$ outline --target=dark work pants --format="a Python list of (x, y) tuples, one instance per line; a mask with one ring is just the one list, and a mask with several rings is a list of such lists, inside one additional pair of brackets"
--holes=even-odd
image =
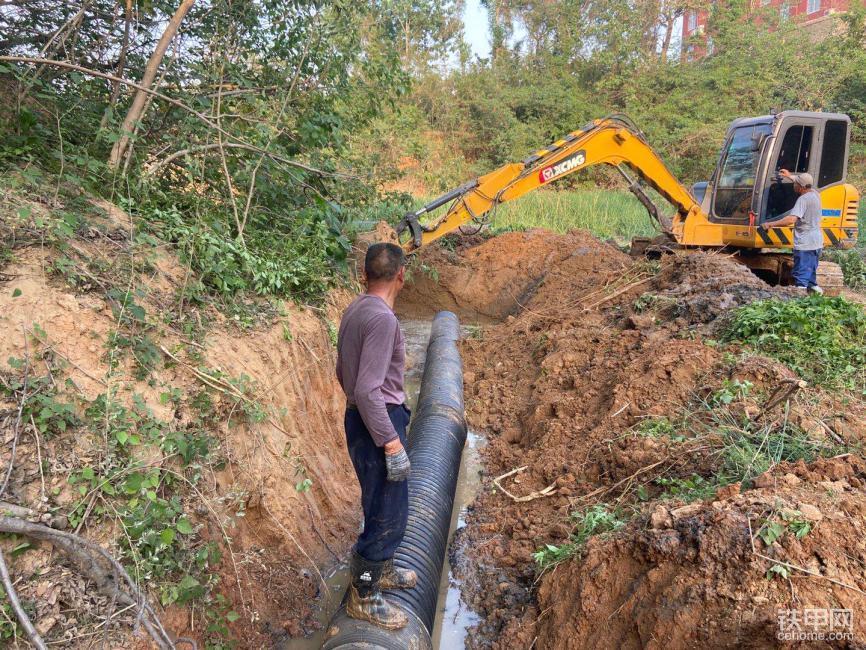
[(816, 274), (821, 252), (821, 249), (804, 251), (793, 250), (793, 258), (794, 264), (792, 274), (795, 286), (809, 288), (817, 285), (817, 279)]
[[(408, 481), (391, 482), (387, 480), (387, 476), (384, 449), (376, 446), (358, 411), (348, 407), (344, 419), (348, 451), (360, 483), (364, 523), (364, 529), (357, 541), (355, 549), (364, 559), (375, 563), (392, 558), (404, 535), (408, 514)], [(401, 404), (400, 406), (389, 406), (389, 416), (404, 446), (407, 444), (406, 429), (410, 419), (410, 410)]]

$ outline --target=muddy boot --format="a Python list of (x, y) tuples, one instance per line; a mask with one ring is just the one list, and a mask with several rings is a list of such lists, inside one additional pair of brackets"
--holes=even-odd
[(351, 563), (352, 582), (349, 588), (349, 595), (346, 611), (349, 617), (360, 620), (364, 620), (384, 629), (391, 630), (397, 630), (406, 626), (408, 622), (406, 614), (398, 607), (387, 601), (382, 594), (380, 585), (385, 562), (369, 562), (354, 552)]
[(396, 567), (393, 558), (385, 561), (379, 586), (383, 589), (410, 589), (415, 587), (417, 582), (417, 576), (415, 571)]

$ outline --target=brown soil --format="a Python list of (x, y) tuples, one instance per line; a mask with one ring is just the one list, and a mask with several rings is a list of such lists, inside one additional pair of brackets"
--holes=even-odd
[[(665, 416), (674, 420), (728, 381), (751, 381), (753, 397), (731, 404), (732, 413), (755, 418), (768, 392), (794, 374), (776, 361), (720, 347), (713, 341), (731, 309), (760, 298), (797, 296), (796, 290), (770, 287), (725, 255), (702, 253), (667, 257), (657, 271), (580, 231), (562, 235), (537, 231), (499, 236), (462, 251), (425, 250), (418, 261), (432, 271), (414, 276), (399, 307), (406, 312), (426, 314), (444, 307), (485, 326), (464, 342), (465, 390), (470, 426), (487, 434), (484, 486), (452, 550), (452, 564), (464, 583), (464, 597), (483, 619), (469, 640), (472, 647), (496, 648), (671, 647), (765, 647), (775, 645), (776, 609), (853, 608), (858, 639), (866, 632), (866, 586), (862, 483), (865, 464), (858, 456), (775, 469), (760, 489), (723, 488), (714, 499), (690, 505), (663, 496), (657, 477), (713, 476), (719, 469), (718, 447), (711, 439), (637, 435), (633, 428), (646, 418)], [(864, 405), (810, 387), (791, 400), (790, 420), (822, 441), (830, 434), (853, 444), (866, 439)], [(601, 502), (633, 512), (628, 525), (614, 535), (591, 539), (581, 558), (565, 562), (538, 579), (532, 554), (545, 545), (566, 543), (573, 529), (572, 512)], [(802, 541), (788, 535), (773, 548), (752, 547), (749, 526), (757, 531), (768, 514), (802, 504), (816, 507), (822, 518)], [(793, 569), (790, 580), (766, 580), (769, 562), (754, 553), (761, 553), (822, 574), (815, 578)], [(548, 495), (517, 503), (493, 485), (493, 478), (524, 467), (501, 482), (511, 494), (520, 498), (547, 489)], [(634, 496), (639, 485), (645, 492), (642, 502)]]
[[(778, 645), (778, 611), (818, 609), (852, 609), (855, 636), (861, 641), (866, 633), (866, 604), (863, 533), (866, 496), (863, 492), (866, 464), (860, 457), (846, 457), (792, 465), (780, 464), (771, 474), (759, 477), (757, 487), (740, 494), (719, 494), (716, 500), (670, 509), (660, 504), (652, 514), (639, 517), (624, 535), (607, 540), (593, 539), (588, 543), (583, 561), (564, 564), (544, 579), (538, 593), (538, 608), (546, 613), (518, 632), (537, 635), (539, 648), (690, 648), (698, 646), (724, 648), (764, 648)], [(801, 511), (812, 518), (813, 530), (800, 541), (789, 535), (769, 546), (749, 535), (768, 514), (788, 509)], [(769, 580), (764, 576), (770, 563), (762, 555), (800, 566), (814, 574), (792, 571), (791, 580)], [(825, 647), (848, 647), (843, 641)]]
[[(339, 427), (345, 400), (333, 374), (334, 352), (326, 319), (335, 322), (350, 296), (342, 291), (332, 294), (324, 313), (288, 305), (245, 332), (212, 307), (199, 308), (198, 321), (207, 325), (197, 342), (169, 324), (178, 307), (177, 294), (188, 278), (188, 271), (163, 248), (136, 252), (151, 258), (147, 270), (137, 275), (154, 341), (173, 354), (179, 363), (165, 355), (148, 380), (135, 380), (130, 359), (125, 357), (118, 369), (110, 373), (106, 341), (117, 325), (103, 289), (93, 283), (74, 289), (51, 267), (61, 254), (46, 247), (16, 249), (13, 260), (0, 268), (0, 372), (13, 373), (5, 361), (11, 357), (40, 359), (39, 374), (45, 375), (41, 357), (55, 362), (56, 381), (66, 398), (91, 400), (112, 388), (127, 405), (139, 394), (155, 417), (181, 430), (195, 416), (191, 397), (206, 388), (194, 368), (218, 369), (233, 379), (244, 375), (267, 418), (256, 425), (237, 415), (237, 401), (218, 391), (210, 391), (223, 425), (210, 432), (218, 441), (222, 467), (206, 467), (197, 489), (184, 495), (184, 506), (205, 539), (216, 542), (224, 559), (212, 570), (221, 576), (221, 590), (241, 617), (232, 627), (241, 647), (271, 647), (286, 636), (307, 633), (318, 625), (313, 614), (323, 588), (319, 573), (345, 555), (355, 535), (360, 517), (356, 484)], [(107, 612), (109, 600), (88, 592), (86, 582), (56, 559), (47, 544), (14, 558), (7, 553), (17, 542), (3, 543), (21, 599), (36, 604), (33, 622), (48, 642), (92, 632), (93, 615)], [(102, 433), (77, 430), (42, 440), (38, 451), (30, 427), (25, 427), (4, 501), (31, 508), (40, 513), (65, 512), (79, 496), (66, 478), (101, 456)], [(92, 229), (69, 242), (82, 254), (111, 270), (124, 263), (132, 221), (116, 207), (103, 203), (88, 220)], [(171, 633), (202, 640), (203, 613), (175, 606), (161, 615)], [(5, 475), (17, 404), (0, 403), (0, 431), (3, 437), (0, 464)], [(80, 531), (116, 553), (119, 531), (93, 522), (95, 515)], [(112, 629), (110, 647), (127, 647), (136, 642), (130, 633), (135, 619), (128, 613)], [(147, 460), (171, 467), (158, 450), (142, 448)], [(294, 486), (304, 477), (312, 479), (312, 488), (302, 493)], [(160, 397), (172, 389), (182, 396), (176, 404)], [(45, 497), (42, 488), (37, 453), (44, 459)], [(33, 337), (39, 327), (46, 335), (40, 342)], [(159, 592), (152, 592), (152, 602), (159, 603)], [(78, 644), (89, 648), (90, 636)], [(69, 641), (63, 647), (80, 647)]]

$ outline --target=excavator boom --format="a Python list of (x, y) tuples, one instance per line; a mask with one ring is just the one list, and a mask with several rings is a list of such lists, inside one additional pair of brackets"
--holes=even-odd
[[(592, 165), (607, 164), (616, 167), (629, 184), (629, 188), (647, 209), (663, 230), (678, 240), (688, 215), (702, 211), (699, 203), (669, 170), (661, 159), (649, 145), (640, 130), (625, 116), (615, 115), (592, 122), (533, 154), (520, 163), (509, 163), (445, 194), (416, 211), (406, 215), (396, 229), (399, 236), (408, 230), (412, 236), (403, 244), (407, 252), (420, 248), (470, 222), (481, 221), (500, 204), (516, 199), (531, 191)], [(672, 222), (665, 218), (644, 190), (644, 184), (650, 186), (677, 209)], [(441, 216), (428, 224), (421, 224), (418, 218), (447, 204), (451, 204)]]

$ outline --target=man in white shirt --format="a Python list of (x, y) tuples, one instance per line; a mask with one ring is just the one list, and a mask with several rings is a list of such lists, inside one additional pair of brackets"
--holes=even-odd
[(795, 286), (806, 288), (808, 291), (820, 294), (824, 292), (817, 283), (817, 269), (823, 245), (823, 236), (821, 228), (822, 210), (820, 196), (813, 187), (813, 178), (809, 173), (793, 174), (783, 168), (779, 173), (793, 182), (795, 191), (799, 197), (789, 214), (777, 220), (760, 224), (763, 229), (793, 226), (794, 238), (794, 265), (792, 274)]

